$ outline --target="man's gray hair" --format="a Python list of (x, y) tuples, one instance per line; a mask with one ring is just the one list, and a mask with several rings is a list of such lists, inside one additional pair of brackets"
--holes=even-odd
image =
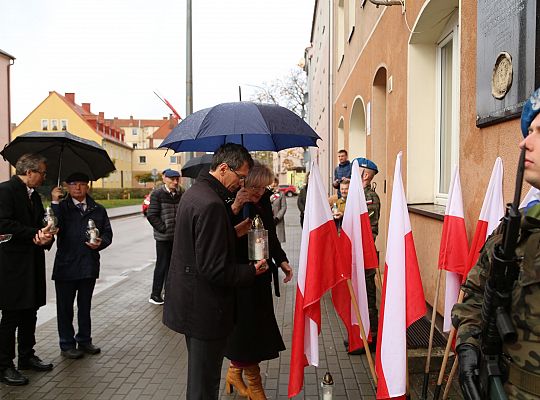
[(40, 167), (40, 163), (47, 163), (47, 160), (43, 155), (37, 154), (28, 153), (21, 156), (17, 161), (15, 167), (17, 175), (25, 175), (27, 171), (37, 171)]
[(218, 148), (213, 157), (212, 162), (210, 168), (211, 171), (215, 171), (220, 164), (225, 163), (229, 166), (230, 169), (235, 170), (241, 168), (244, 163), (247, 162), (250, 169), (253, 165), (253, 160), (246, 148), (238, 144), (230, 143), (226, 143)]

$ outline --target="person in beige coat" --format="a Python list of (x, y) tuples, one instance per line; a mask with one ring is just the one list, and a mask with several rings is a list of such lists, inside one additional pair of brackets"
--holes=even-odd
[(284, 193), (279, 191), (279, 181), (276, 177), (272, 186), (273, 193), (270, 198), (274, 218), (274, 222), (276, 226), (276, 231), (278, 239), (280, 243), (284, 243), (286, 241), (285, 228), (285, 224), (284, 217), (287, 209), (287, 205), (286, 200)]

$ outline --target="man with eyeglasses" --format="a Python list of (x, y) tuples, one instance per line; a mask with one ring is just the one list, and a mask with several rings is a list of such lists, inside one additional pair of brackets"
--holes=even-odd
[(209, 173), (201, 173), (196, 183), (184, 193), (180, 201), (176, 221), (172, 258), (165, 286), (164, 324), (174, 331), (184, 334), (188, 353), (187, 399), (218, 399), (221, 370), (227, 337), (232, 330), (235, 319), (235, 287), (252, 285), (256, 275), (266, 272), (266, 260), (244, 264), (237, 264), (235, 251), (236, 241), (232, 210), (235, 206), (235, 197), (233, 193), (241, 187), (254, 162), (245, 147), (230, 143), (220, 147), (214, 155)]
[[(0, 184), (0, 232), (12, 234), (12, 239), (0, 245), (0, 308), (2, 315), (0, 322), (0, 381), (8, 385), (20, 386), (28, 384), (28, 378), (21, 374), (19, 370), (49, 371), (53, 368), (52, 364), (43, 362), (34, 352), (37, 309), (46, 304), (45, 258), (44, 249), (50, 250), (54, 237), (47, 227), (43, 228), (42, 223), (44, 210), (41, 199), (36, 190), (44, 181), (47, 167), (45, 158), (37, 154), (25, 154), (19, 158), (15, 166), (16, 174), (10, 180)], [(14, 365), (16, 341), (17, 330), (18, 369)]]
[[(53, 209), (58, 219), (59, 230), (57, 248), (52, 277), (55, 283), (57, 310), (57, 322), (61, 355), (66, 358), (73, 359), (80, 359), (86, 354), (94, 355), (100, 353), (101, 349), (93, 344), (91, 333), (91, 301), (96, 281), (99, 277), (100, 265), (100, 251), (106, 248), (111, 244), (113, 235), (110, 222), (105, 208), (99, 204), (88, 194), (89, 188), (89, 177), (83, 173), (73, 173), (65, 179), (68, 194), (64, 200), (60, 201), (63, 193), (60, 187), (54, 187), (51, 193)], [(90, 219), (94, 222), (95, 226), (99, 231), (99, 237), (89, 240), (85, 235)], [(73, 326), (74, 306), (75, 297), (77, 301), (77, 312), (78, 330), (76, 334)]]

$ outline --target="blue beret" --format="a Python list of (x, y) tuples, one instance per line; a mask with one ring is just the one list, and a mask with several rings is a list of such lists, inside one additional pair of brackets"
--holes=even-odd
[(375, 163), (367, 158), (359, 157), (360, 158), (356, 158), (360, 167), (370, 169), (375, 171), (375, 173), (378, 173), (378, 169)]
[(540, 88), (538, 88), (524, 104), (521, 116), (521, 130), (524, 137), (528, 136), (528, 130), (530, 125), (534, 119), (540, 112)]
[(180, 173), (178, 171), (170, 169), (167, 169), (163, 171), (162, 175), (165, 177), (172, 178), (176, 177), (180, 177)]

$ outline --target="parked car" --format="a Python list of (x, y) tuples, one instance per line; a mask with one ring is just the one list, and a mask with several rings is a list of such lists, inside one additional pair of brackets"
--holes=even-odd
[(287, 197), (291, 197), (298, 194), (296, 186), (292, 185), (289, 185), (283, 184), (278, 186), (279, 190), (284, 193)]
[(145, 217), (147, 214), (148, 208), (150, 204), (150, 193), (144, 197), (144, 199), (142, 205), (142, 212), (144, 215)]

